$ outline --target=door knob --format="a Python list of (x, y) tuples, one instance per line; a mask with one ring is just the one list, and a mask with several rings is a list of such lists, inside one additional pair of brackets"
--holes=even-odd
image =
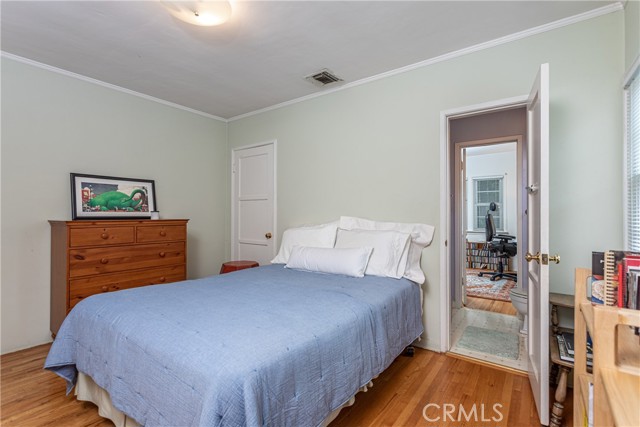
[(554, 263), (559, 264), (560, 262), (560, 255), (556, 254), (555, 256), (549, 256), (549, 258), (548, 258), (550, 262), (556, 262)]
[(269, 232), (265, 234), (265, 238), (267, 239), (271, 239), (272, 237), (272, 233)]
[(525, 256), (525, 258), (527, 262), (532, 262), (530, 261), (535, 260), (539, 265), (541, 259), (540, 252), (538, 252), (534, 255), (530, 254), (532, 253), (527, 252)]

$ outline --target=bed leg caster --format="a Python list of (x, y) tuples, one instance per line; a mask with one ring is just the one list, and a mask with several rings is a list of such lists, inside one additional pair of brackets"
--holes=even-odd
[(407, 357), (413, 357), (414, 355), (414, 347), (411, 345), (405, 348), (403, 355)]

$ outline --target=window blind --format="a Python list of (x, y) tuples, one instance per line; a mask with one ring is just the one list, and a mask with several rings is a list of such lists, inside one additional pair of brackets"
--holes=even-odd
[(640, 251), (640, 85), (639, 70), (636, 70), (635, 75), (626, 88), (626, 139), (627, 143), (626, 162), (626, 236), (628, 250), (635, 251)]

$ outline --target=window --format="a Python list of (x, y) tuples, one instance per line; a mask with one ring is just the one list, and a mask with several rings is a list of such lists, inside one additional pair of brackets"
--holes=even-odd
[(625, 198), (625, 245), (628, 250), (636, 251), (640, 251), (640, 75), (640, 66), (636, 65), (635, 70), (627, 81), (625, 87), (626, 107), (625, 111), (626, 131), (626, 166), (625, 187), (626, 191)]
[(483, 177), (483, 178), (473, 178), (473, 196), (474, 230), (478, 231), (485, 230), (485, 218), (491, 202), (495, 202), (497, 206), (496, 211), (492, 213), (496, 230), (504, 231), (503, 211), (504, 189), (504, 177)]

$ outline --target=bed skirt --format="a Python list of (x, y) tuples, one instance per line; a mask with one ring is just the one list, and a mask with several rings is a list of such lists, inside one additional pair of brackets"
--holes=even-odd
[[(75, 395), (78, 400), (89, 401), (95, 404), (98, 408), (99, 415), (112, 421), (116, 427), (141, 427), (136, 421), (119, 410), (114, 406), (108, 392), (96, 384), (90, 376), (78, 371), (77, 382), (75, 388)], [(337, 409), (330, 413), (328, 417), (321, 423), (319, 427), (326, 427), (337, 417), (343, 408), (351, 406), (355, 403), (355, 394), (345, 403)], [(359, 389), (358, 392), (365, 392), (374, 385), (371, 380), (369, 383)]]

